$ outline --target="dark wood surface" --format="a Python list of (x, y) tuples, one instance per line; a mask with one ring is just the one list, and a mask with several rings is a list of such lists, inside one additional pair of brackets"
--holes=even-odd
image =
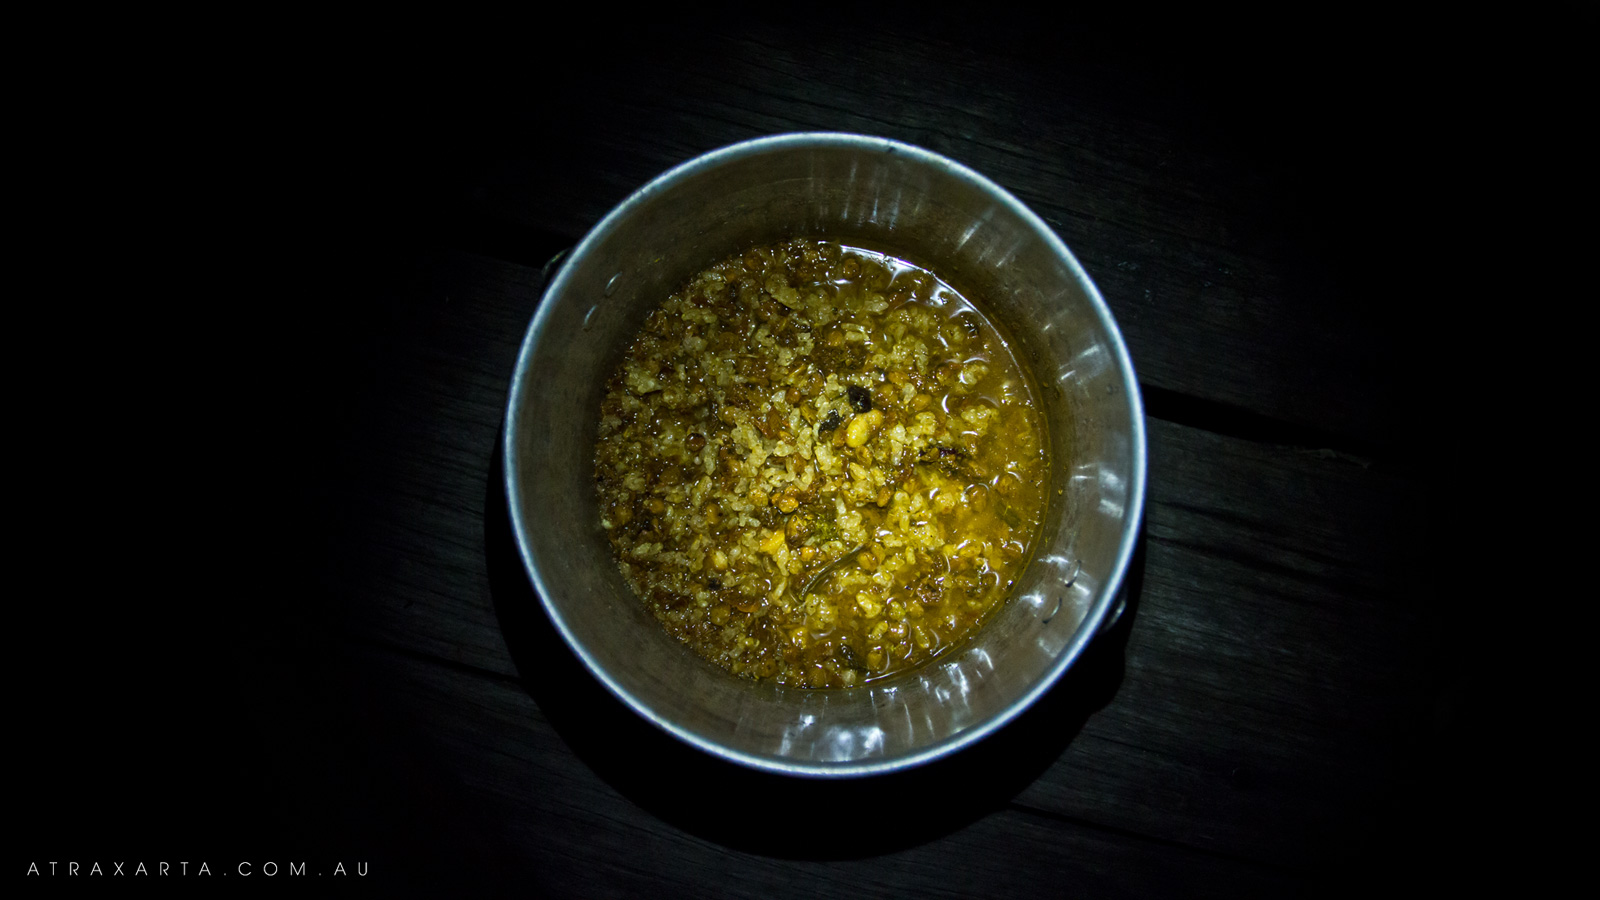
[[(45, 576), (21, 592), (19, 863), (207, 860), (220, 887), (240, 887), (239, 861), (369, 866), (352, 884), (392, 896), (1296, 896), (1343, 892), (1380, 877), (1425, 889), (1462, 875), (1481, 846), (1479, 768), (1486, 765), (1471, 607), (1435, 573), (1435, 424), (1424, 402), (1437, 371), (1421, 328), (1447, 299), (1428, 291), (1426, 225), (1449, 213), (1438, 174), (1418, 167), (1439, 148), (1437, 127), (1466, 101), (1448, 93), (1420, 109), (1422, 30), (1330, 25), (1302, 44), (1303, 23), (1085, 22), (1068, 29), (863, 20), (852, 27), (726, 17), (702, 33), (533, 35), (531, 59), (438, 36), (357, 59), (326, 47), (286, 61), (298, 74), (236, 73), (210, 101), (159, 106), (156, 124), (222, 108), (193, 172), (170, 146), (154, 171), (184, 183), (181, 225), (159, 217), (127, 233), (164, 251), (128, 271), (65, 254), (128, 302), (84, 301), (60, 326), (94, 366), (56, 365), (65, 399), (38, 401), (38, 437), (60, 473), (26, 489), (46, 502), (19, 562)], [(1102, 290), (1126, 337), (1149, 407), (1149, 498), (1127, 616), (1023, 718), (958, 757), (891, 778), (826, 784), (754, 774), (706, 758), (644, 725), (599, 689), (549, 628), (510, 544), (496, 452), (510, 372), (549, 261), (642, 182), (699, 153), (747, 137), (796, 130), (849, 130), (899, 138), (954, 157), (1008, 187), (1057, 229)]]

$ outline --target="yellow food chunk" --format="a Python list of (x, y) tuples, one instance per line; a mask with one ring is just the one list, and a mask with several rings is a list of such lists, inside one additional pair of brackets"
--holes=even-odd
[(761, 542), (760, 547), (761, 551), (770, 555), (775, 555), (787, 546), (783, 531), (774, 531), (769, 534), (767, 538)]
[(871, 409), (854, 417), (847, 426), (845, 440), (846, 444), (854, 449), (864, 446), (871, 438), (884, 421), (884, 414), (879, 409)]

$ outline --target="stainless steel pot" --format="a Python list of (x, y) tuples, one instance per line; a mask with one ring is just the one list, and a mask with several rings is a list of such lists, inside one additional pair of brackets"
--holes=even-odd
[[(504, 444), (508, 499), (522, 559), (552, 622), (595, 677), (637, 713), (684, 741), (737, 763), (778, 772), (816, 776), (857, 776), (900, 769), (955, 752), (1011, 720), (1053, 684), (1109, 618), (1138, 533), (1145, 491), (1146, 451), (1142, 405), (1130, 359), (1111, 315), (1096, 288), (1056, 234), (1005, 190), (954, 161), (902, 143), (854, 134), (786, 134), (737, 144), (688, 161), (636, 191), (596, 226), (572, 252), (550, 283), (527, 333), (511, 385)], [(921, 669), (849, 690), (808, 690), (742, 680), (710, 666), (667, 635), (624, 584), (600, 524), (592, 461), (605, 379), (647, 313), (689, 276), (744, 246), (798, 235), (821, 236), (887, 250), (933, 269), (996, 318), (1033, 370), (1052, 440), (1051, 508), (1032, 560), (1008, 603), (971, 640)]]

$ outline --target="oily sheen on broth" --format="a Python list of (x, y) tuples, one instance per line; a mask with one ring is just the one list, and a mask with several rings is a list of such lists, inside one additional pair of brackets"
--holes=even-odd
[(696, 275), (652, 312), (609, 380), (601, 413), (595, 470), (602, 522), (625, 580), (667, 631), (707, 660), (733, 674), (816, 688), (855, 686), (920, 665), (958, 644), (1003, 603), (1030, 554), (1043, 515), (1048, 446), (1027, 378), (1001, 335), (980, 309), (932, 273), (887, 255), (814, 238), (748, 248)]

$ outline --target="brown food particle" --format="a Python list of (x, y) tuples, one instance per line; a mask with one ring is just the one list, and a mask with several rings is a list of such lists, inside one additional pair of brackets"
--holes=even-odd
[(871, 401), (872, 407), (883, 408), (885, 412), (894, 404), (899, 393), (887, 382), (881, 382), (873, 387)]

